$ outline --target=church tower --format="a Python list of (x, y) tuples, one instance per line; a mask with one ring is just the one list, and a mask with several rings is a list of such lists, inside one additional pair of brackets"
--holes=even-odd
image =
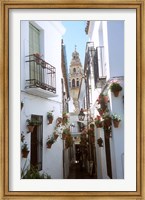
[(72, 54), (72, 59), (70, 64), (69, 73), (69, 81), (70, 95), (73, 100), (73, 103), (75, 108), (75, 112), (77, 113), (79, 112), (78, 101), (78, 96), (79, 92), (80, 84), (82, 77), (82, 71), (83, 73), (82, 67), (79, 56), (79, 54), (76, 50), (76, 46), (75, 45), (75, 50)]

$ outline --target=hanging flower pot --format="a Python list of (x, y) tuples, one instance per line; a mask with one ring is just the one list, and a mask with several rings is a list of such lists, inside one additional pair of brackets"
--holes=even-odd
[(50, 149), (52, 145), (55, 141), (53, 136), (50, 138), (49, 136), (46, 143), (47, 148)]
[(41, 124), (42, 122), (40, 120), (32, 119), (31, 120), (29, 119), (25, 120), (27, 121), (28, 125), (27, 124), (28, 132), (33, 132), (35, 126), (37, 126)]
[(54, 140), (58, 140), (57, 139), (59, 135), (56, 133), (54, 133)]
[(65, 133), (62, 133), (62, 140), (65, 140), (67, 136)]
[(28, 134), (30, 131), (32, 133), (34, 129), (35, 126), (29, 125), (27, 126), (28, 130)]
[(118, 97), (120, 92), (121, 91), (114, 91), (113, 93), (115, 97)]
[(118, 97), (119, 93), (122, 89), (122, 87), (119, 83), (118, 81), (113, 81), (110, 86), (111, 92), (115, 95), (113, 96)]
[(120, 121), (114, 120), (113, 119), (113, 124), (115, 128), (118, 128), (119, 126)]
[(103, 127), (103, 122), (101, 121), (101, 117), (99, 116), (98, 115), (95, 119), (95, 124), (97, 128), (99, 128)]
[(24, 142), (21, 148), (22, 153), (22, 157), (24, 158), (28, 158), (27, 157), (29, 153), (28, 145), (27, 142)]
[(47, 113), (48, 124), (52, 124), (53, 120), (53, 114), (52, 113), (53, 111)]
[(97, 140), (97, 144), (100, 146), (98, 147), (103, 147), (103, 139), (101, 137)]
[(50, 149), (52, 145), (52, 143), (47, 143), (47, 148)]
[(46, 118), (48, 119), (48, 124), (52, 124), (53, 120), (53, 117), (51, 116)]
[(121, 122), (121, 117), (120, 116), (116, 114), (112, 114), (112, 117), (114, 128), (118, 128), (119, 126), (120, 120)]
[(22, 156), (23, 158), (27, 158), (29, 153), (29, 151), (23, 150), (22, 151)]

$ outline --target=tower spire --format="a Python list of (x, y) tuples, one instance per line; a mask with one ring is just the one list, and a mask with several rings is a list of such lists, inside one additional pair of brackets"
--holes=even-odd
[(77, 45), (75, 45), (75, 51), (76, 53), (76, 49)]

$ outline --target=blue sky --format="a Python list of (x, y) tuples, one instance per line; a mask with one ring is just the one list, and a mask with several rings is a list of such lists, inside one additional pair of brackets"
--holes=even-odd
[(85, 32), (86, 22), (87, 21), (62, 21), (63, 26), (65, 27), (66, 31), (63, 37), (64, 44), (66, 47), (67, 62), (68, 68), (69, 70), (70, 62), (72, 57), (72, 53), (73, 53), (75, 49), (75, 45), (76, 45), (76, 49), (80, 56), (80, 58), (82, 66), (84, 65), (85, 50), (86, 46), (86, 42), (88, 41), (88, 37)]

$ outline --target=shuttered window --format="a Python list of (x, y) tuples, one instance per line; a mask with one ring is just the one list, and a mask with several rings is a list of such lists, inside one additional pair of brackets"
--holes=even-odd
[[(34, 26), (30, 23), (29, 26), (29, 52), (30, 56), (32, 54), (40, 54), (40, 30), (39, 30)], [(42, 72), (42, 68), (40, 64), (35, 62), (30, 62), (30, 79), (35, 79), (36, 81), (43, 82), (44, 76), (44, 74)]]

